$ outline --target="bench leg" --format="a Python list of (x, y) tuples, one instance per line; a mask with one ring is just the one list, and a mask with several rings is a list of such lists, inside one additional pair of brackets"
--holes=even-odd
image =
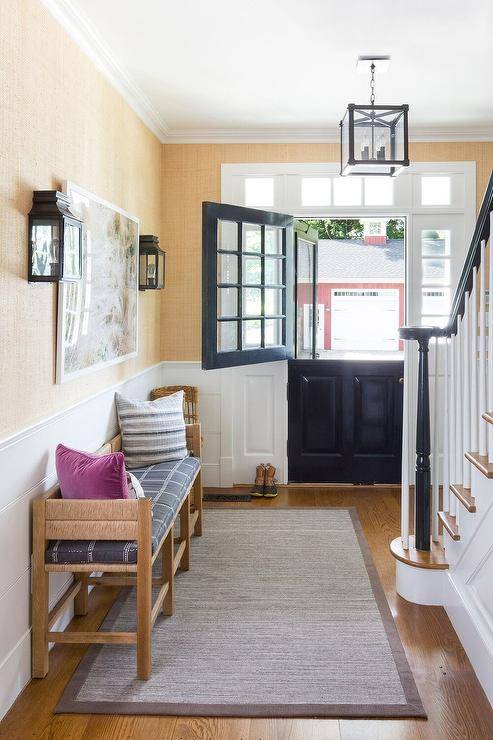
[(188, 571), (190, 567), (190, 540), (191, 536), (190, 515), (190, 494), (188, 494), (183, 502), (180, 512), (180, 540), (186, 542), (186, 545), (180, 561), (180, 570)]
[(194, 529), (194, 533), (197, 537), (202, 535), (202, 526), (203, 504), (202, 477), (202, 472), (203, 471), (199, 470), (193, 486), (193, 495), (194, 507), (198, 514)]
[(163, 584), (168, 581), (168, 590), (164, 600), (162, 610), (164, 615), (171, 616), (174, 611), (174, 527), (172, 526), (162, 546), (162, 576)]
[(48, 574), (43, 570), (36, 571), (34, 567), (33, 576), (32, 612), (33, 614), (32, 627), (32, 676), (35, 678), (44, 678), (48, 672), (49, 664), (49, 653), (47, 637), (48, 627), (48, 595), (49, 587)]
[(137, 678), (147, 680), (150, 676), (152, 664), (151, 643), (152, 626), (151, 621), (152, 597), (152, 550), (150, 500), (139, 500), (138, 521), (137, 592)]
[(49, 576), (45, 569), (45, 515), (44, 500), (38, 500), (33, 502), (33, 563), (32, 586), (32, 677), (37, 678), (42, 678), (46, 676), (49, 666), (49, 656), (47, 636), (48, 628), (49, 598)]
[(76, 595), (74, 601), (74, 614), (77, 616), (85, 616), (88, 612), (88, 575), (84, 573), (76, 573), (76, 579), (81, 581), (81, 587), (79, 591)]

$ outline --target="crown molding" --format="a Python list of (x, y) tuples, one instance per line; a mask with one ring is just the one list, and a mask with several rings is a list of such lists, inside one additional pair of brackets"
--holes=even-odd
[[(183, 144), (190, 143), (194, 144), (261, 143), (339, 143), (340, 139), (339, 129), (282, 129), (256, 129), (169, 129), (165, 142), (169, 144)], [(472, 142), (493, 141), (493, 126), (489, 127), (473, 127), (411, 128), (409, 136), (411, 142), (453, 142), (468, 141)]]
[[(141, 89), (116, 60), (87, 18), (76, 8), (71, 0), (42, 0), (43, 3), (82, 50), (93, 62), (146, 125), (159, 139), (162, 143), (176, 144), (281, 143), (339, 143), (339, 127), (325, 128), (254, 128), (247, 129), (219, 128), (215, 129), (207, 128), (194, 129), (170, 128), (161, 115)], [(411, 127), (409, 137), (411, 142), (451, 142), (468, 141), (482, 142), (493, 141), (493, 125), (481, 127), (455, 127), (429, 128)]]
[(86, 17), (77, 10), (70, 0), (41, 0), (53, 16), (81, 49), (92, 61), (145, 124), (163, 143), (166, 139), (168, 132), (168, 126), (162, 117), (139, 87), (118, 63)]

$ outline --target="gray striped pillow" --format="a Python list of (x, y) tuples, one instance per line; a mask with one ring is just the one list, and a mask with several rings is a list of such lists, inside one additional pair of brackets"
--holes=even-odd
[(140, 401), (127, 399), (119, 393), (115, 394), (116, 403), (122, 439), (122, 448), (124, 453), (126, 468), (139, 468), (166, 461), (182, 459), (188, 455), (186, 444), (185, 424), (183, 413), (183, 390), (169, 396), (150, 401)]

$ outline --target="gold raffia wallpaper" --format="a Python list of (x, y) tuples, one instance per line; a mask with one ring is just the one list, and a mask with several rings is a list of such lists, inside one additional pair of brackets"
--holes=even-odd
[[(334, 144), (208, 144), (195, 145), (164, 144), (163, 149), (163, 212), (162, 237), (167, 253), (166, 289), (163, 293), (162, 308), (162, 359), (167, 360), (201, 360), (201, 205), (203, 200), (220, 201), (220, 167), (222, 163), (281, 162), (338, 162), (340, 149)], [(415, 161), (477, 161), (477, 199), (479, 204), (493, 166), (493, 143), (444, 142), (440, 143), (415, 143), (410, 145), (410, 158)]]
[(160, 294), (151, 292), (139, 293), (139, 352), (136, 358), (59, 386), (55, 385), (55, 355), (57, 291), (55, 284), (27, 284), (27, 214), (31, 207), (32, 191), (59, 188), (66, 178), (139, 217), (141, 232), (160, 234), (162, 191), (161, 161), (162, 145), (74, 43), (39, 0), (0, 0), (0, 381), (1, 385), (0, 439), (160, 361)]
[[(323, 144), (300, 144), (162, 145), (153, 135), (38, 0), (0, 0), (0, 270), (0, 440), (161, 360), (201, 360), (201, 201), (220, 199), (220, 163), (338, 161), (338, 146)], [(27, 284), (27, 218), (33, 190), (59, 188), (66, 178), (140, 217), (141, 232), (157, 233), (167, 254), (166, 290), (158, 293), (139, 293), (139, 355), (131, 360), (57, 387), (55, 382), (56, 313), (57, 295), (56, 286)], [(476, 160), (478, 168), (477, 194), (480, 199), (493, 165), (493, 143), (421, 143), (411, 145), (411, 158), (417, 161)]]

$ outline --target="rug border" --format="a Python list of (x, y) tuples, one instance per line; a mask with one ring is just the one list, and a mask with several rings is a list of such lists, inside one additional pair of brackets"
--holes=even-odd
[[(76, 667), (54, 711), (55, 714), (73, 713), (174, 716), (258, 718), (397, 718), (427, 718), (411, 669), (372, 556), (356, 507), (304, 507), (282, 506), (272, 510), (303, 510), (312, 512), (316, 509), (347, 511), (353, 526), (390, 647), (407, 703), (402, 705), (368, 704), (363, 705), (347, 704), (292, 704), (288, 705), (272, 704), (195, 704), (152, 702), (113, 702), (77, 701), (76, 697), (103, 645), (92, 645)], [(129, 593), (123, 589), (104, 619), (111, 630)], [(257, 511), (235, 507), (207, 507), (211, 510)]]

